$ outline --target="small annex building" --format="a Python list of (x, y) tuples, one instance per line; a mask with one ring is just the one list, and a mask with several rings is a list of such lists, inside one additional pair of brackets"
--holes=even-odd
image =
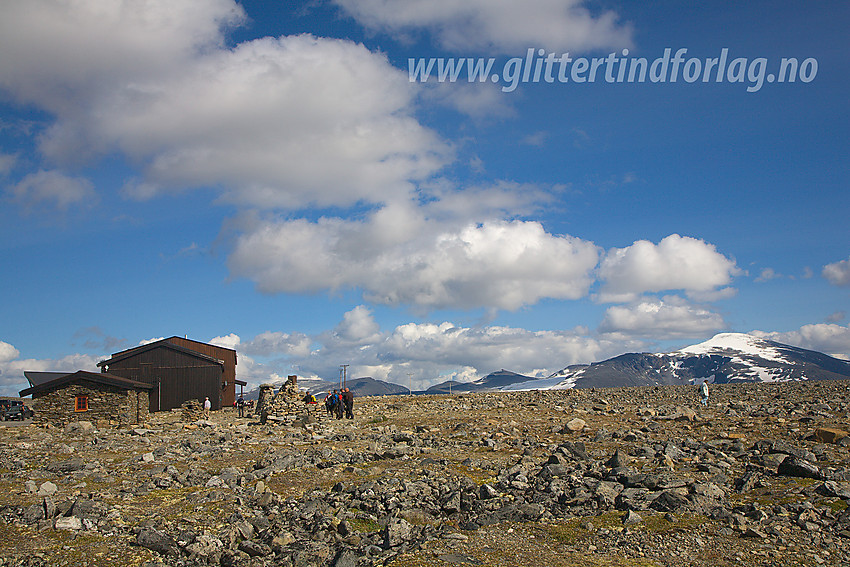
[(71, 373), (62, 373), (50, 380), (43, 381), (20, 392), (21, 397), (32, 395), (34, 410), (33, 424), (66, 425), (71, 422), (84, 421), (103, 423), (113, 426), (126, 426), (143, 423), (147, 420), (149, 413), (149, 393), (152, 388), (149, 384), (142, 383), (106, 373), (82, 371)]
[(109, 359), (97, 363), (103, 372), (150, 385), (149, 412), (168, 411), (179, 407), (188, 400), (202, 401), (208, 396), (213, 410), (234, 406), (236, 384), (246, 384), (236, 380), (236, 350), (174, 336), (113, 354)]

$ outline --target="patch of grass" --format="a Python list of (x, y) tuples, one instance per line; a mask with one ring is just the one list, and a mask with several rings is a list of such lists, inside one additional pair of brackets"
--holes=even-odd
[(156, 518), (167, 523), (190, 519), (200, 522), (205, 525), (217, 524), (229, 515), (229, 507), (226, 502), (205, 500), (206, 496), (214, 491), (209, 489), (198, 489), (198, 487), (181, 487), (177, 488), (152, 490), (146, 494), (133, 496), (132, 499), (124, 501), (122, 507), (122, 522), (128, 522), (132, 524), (142, 518), (150, 517), (150, 510), (156, 510)]
[(734, 503), (755, 503), (764, 507), (769, 507), (775, 505), (784, 505), (801, 501), (806, 498), (801, 492), (806, 489), (819, 484), (820, 480), (800, 477), (777, 477), (768, 479), (768, 486), (757, 488), (745, 494), (732, 493), (728, 498)]
[(493, 483), (497, 480), (490, 472), (482, 469), (469, 467), (456, 462), (450, 462), (450, 470), (456, 474), (468, 478), (480, 486), (487, 483)]
[(709, 522), (709, 518), (703, 515), (688, 513), (673, 514), (675, 521), (671, 522), (662, 514), (654, 513), (650, 515), (643, 515), (644, 521), (629, 528), (635, 531), (642, 531), (656, 533), (663, 533), (673, 531), (688, 531), (696, 527)]
[(831, 502), (827, 502), (824, 504), (835, 512), (842, 512), (848, 508), (848, 503), (844, 500), (840, 499), (836, 499)]
[(574, 518), (561, 523), (544, 525), (540, 527), (553, 538), (559, 542), (568, 545), (573, 545), (586, 539), (599, 529), (607, 529), (611, 531), (618, 531), (622, 530), (622, 519), (623, 513), (619, 512), (608, 512), (598, 516), (583, 518)]
[[(136, 567), (154, 558), (154, 554), (146, 549), (130, 544), (131, 536), (104, 536), (95, 532), (46, 531), (38, 532), (30, 527), (22, 527), (0, 523), (0, 541), (5, 559), (12, 564), (18, 564), (22, 561), (33, 560), (32, 564), (38, 565), (42, 564), (57, 567), (75, 566), (90, 567), (109, 567), (113, 565)], [(19, 561), (14, 563), (13, 558)]]
[(366, 533), (372, 533), (381, 530), (381, 525), (375, 520), (362, 515), (358, 515), (348, 521), (352, 529), (357, 532)]
[[(495, 567), (529, 565), (537, 565), (551, 567), (658, 567), (659, 563), (647, 558), (629, 557), (624, 554), (593, 553), (567, 549), (571, 545), (564, 541), (565, 533), (558, 530), (556, 526), (531, 523), (525, 524), (507, 523), (470, 533), (467, 540), (454, 543), (439, 541), (429, 542), (423, 550), (401, 555), (388, 565), (395, 567), (444, 567), (450, 564), (479, 565), (483, 567)], [(573, 524), (572, 520), (563, 524)]]
[[(625, 527), (622, 522), (625, 512), (611, 511), (598, 516), (571, 519), (565, 522), (540, 526), (552, 537), (563, 544), (572, 545), (584, 541), (599, 530), (606, 529), (612, 532), (622, 532)], [(671, 521), (661, 514), (643, 511), (638, 513), (644, 518), (642, 522), (628, 526), (628, 529), (634, 532), (663, 533), (674, 531), (686, 531), (710, 521), (707, 517), (689, 513), (674, 514), (675, 521)]]

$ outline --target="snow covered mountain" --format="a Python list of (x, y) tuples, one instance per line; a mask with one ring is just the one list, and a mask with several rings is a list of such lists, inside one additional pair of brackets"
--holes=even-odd
[[(531, 377), (522, 375), (502, 369), (472, 382), (444, 382), (436, 384), (428, 388), (424, 393), (427, 394), (446, 394), (450, 392), (466, 392), (489, 391), (504, 389), (516, 383), (524, 383), (528, 384), (531, 382), (538, 383), (539, 381)], [(539, 386), (530, 389), (547, 389)]]
[(799, 348), (741, 333), (721, 333), (705, 342), (668, 353), (630, 353), (592, 364), (570, 366), (543, 380), (515, 383), (501, 388), (507, 390), (551, 389), (696, 384), (706, 381), (713, 383), (748, 382), (772, 382), (798, 380), (850, 379), (850, 363), (818, 352)]

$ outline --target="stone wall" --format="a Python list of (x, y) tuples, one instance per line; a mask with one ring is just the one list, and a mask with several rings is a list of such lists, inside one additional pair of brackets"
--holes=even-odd
[[(34, 414), (33, 422), (37, 424), (48, 424), (56, 426), (64, 426), (71, 422), (86, 421), (109, 426), (126, 426), (147, 421), (149, 414), (149, 399), (148, 392), (143, 390), (126, 390), (110, 385), (82, 383), (69, 385), (55, 390), (35, 395), (33, 400)], [(77, 396), (86, 396), (88, 400), (88, 411), (75, 412), (75, 402)]]

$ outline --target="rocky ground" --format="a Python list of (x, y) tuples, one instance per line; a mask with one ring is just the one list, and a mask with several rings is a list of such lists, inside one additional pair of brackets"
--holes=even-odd
[(66, 428), (0, 427), (0, 565), (104, 565), (341, 566), (391, 565), (398, 567), (462, 565), (519, 566), (850, 565), (850, 426), (850, 382), (715, 386), (708, 407), (699, 404), (695, 388), (676, 387), (505, 393), (357, 399), (355, 421), (323, 419), (290, 427), (237, 418), (232, 411), (213, 412), (209, 420), (185, 423), (179, 412), (155, 415), (143, 428), (119, 429), (73, 425)]

